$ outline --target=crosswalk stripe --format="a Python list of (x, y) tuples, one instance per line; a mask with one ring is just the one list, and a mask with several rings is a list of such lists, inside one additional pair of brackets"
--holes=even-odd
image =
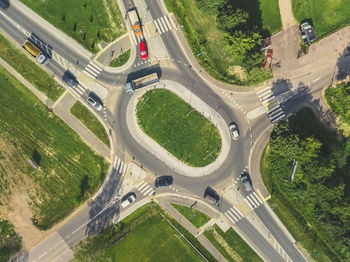
[(148, 195), (148, 196), (152, 195), (155, 191), (153, 189)]
[(237, 211), (238, 214), (242, 217), (244, 217), (242, 213), (235, 207), (232, 208)]
[(163, 32), (161, 32), (157, 22), (157, 20), (155, 20), (153, 21), (158, 33), (160, 34)]
[(285, 117), (285, 114), (282, 114), (282, 115), (277, 118), (278, 119), (274, 119), (270, 122), (274, 123), (278, 122), (280, 120), (284, 117)]
[(153, 188), (151, 187), (143, 193), (144, 196), (148, 194), (152, 191), (153, 191)]
[(87, 72), (94, 76), (94, 77), (98, 77), (96, 76), (100, 73), (97, 73), (91, 70), (91, 68), (87, 68), (87, 67), (82, 71)]
[(232, 212), (239, 218), (237, 219), (241, 219), (241, 216), (232, 208), (231, 207)]
[(162, 17), (160, 18), (163, 25), (165, 29), (165, 31), (166, 33), (169, 29), (166, 24), (164, 20), (164, 17)]
[(262, 98), (268, 94), (271, 94), (272, 93), (270, 89), (267, 90), (259, 95), (257, 96), (260, 98)]
[(263, 100), (270, 99), (268, 98), (273, 97), (273, 93), (269, 93), (267, 94), (261, 98), (259, 99)]
[(122, 174), (124, 163), (122, 160), (119, 170), (119, 173)]
[(102, 68), (101, 68), (92, 62), (89, 62), (88, 66), (92, 67), (99, 71), (99, 72), (102, 71)]
[(254, 209), (254, 204), (253, 206), (247, 198), (244, 198), (244, 199), (248, 205), (249, 206), (253, 209)]
[(271, 88), (272, 87), (268, 86), (263, 89), (256, 92), (257, 96), (258, 95), (262, 93)]
[(280, 105), (278, 104), (276, 105), (267, 111), (268, 114), (274, 111), (275, 109), (280, 107)]
[(240, 219), (238, 218), (229, 210), (227, 210), (227, 212), (230, 216), (231, 214), (232, 219), (233, 217), (235, 221), (236, 221), (236, 222)]
[(168, 27), (170, 31), (172, 27), (171, 26), (169, 20), (167, 16), (165, 16), (164, 19), (166, 22), (168, 26)]
[(158, 22), (161, 29), (161, 33), (165, 32), (164, 31), (163, 25), (162, 24), (160, 20), (161, 19), (157, 19)]
[(262, 104), (265, 105), (275, 98), (275, 96), (272, 96), (267, 99), (262, 101)]
[(147, 186), (147, 183), (145, 182), (142, 184), (143, 185), (136, 189), (139, 190), (140, 192), (140, 190), (146, 186)]
[(83, 72), (92, 78), (96, 78), (97, 77), (88, 72), (84, 69)]
[(116, 165), (117, 170), (120, 164), (121, 159), (119, 157)]
[(253, 204), (254, 202), (254, 206), (256, 206), (256, 207), (260, 205), (252, 196), (253, 195), (248, 195), (247, 197)]
[(228, 214), (229, 213), (225, 213), (225, 215), (234, 225), (236, 221), (233, 220)]
[(127, 170), (127, 165), (125, 163), (122, 174), (125, 174)]
[(138, 183), (135, 187), (137, 189), (146, 182), (142, 181)]
[(88, 65), (84, 70), (86, 70), (93, 74), (97, 75), (101, 72), (96, 69)]
[(284, 114), (282, 110), (281, 110), (279, 111), (278, 112), (278, 113), (271, 115), (269, 115), (271, 119), (273, 119), (277, 118), (281, 115)]
[(75, 88), (71, 88), (72, 91), (76, 92), (78, 96), (80, 96), (84, 93), (80, 90)]
[(140, 193), (144, 194), (142, 193), (144, 192), (151, 187), (149, 186), (151, 185), (146, 184), (146, 188), (145, 186), (141, 191), (139, 188)]
[(271, 117), (271, 118), (278, 114), (278, 113), (282, 112), (282, 109), (279, 107), (276, 108), (276, 109), (271, 112), (268, 113), (269, 117)]

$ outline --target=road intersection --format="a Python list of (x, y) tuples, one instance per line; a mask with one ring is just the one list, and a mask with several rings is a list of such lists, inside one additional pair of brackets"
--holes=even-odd
[[(322, 39), (317, 47), (323, 50), (310, 49), (310, 55), (297, 59), (297, 55), (280, 48), (280, 44), (285, 42), (287, 37), (294, 40), (287, 43), (293, 46), (290, 50), (297, 50), (296, 43), (295, 27), (291, 26), (271, 39), (276, 55), (280, 57), (282, 67), (275, 70), (277, 76), (262, 87), (250, 88), (233, 87), (217, 81), (213, 79), (201, 69), (191, 52), (173, 15), (167, 13), (162, 2), (156, 1), (152, 2), (139, 0), (135, 2), (145, 29), (145, 37), (149, 44), (150, 59), (144, 63), (140, 58), (136, 49), (139, 40), (129, 31), (129, 38), (123, 38), (124, 45), (129, 45), (132, 50), (131, 59), (135, 59), (123, 72), (106, 68), (103, 55), (94, 56), (79, 46), (61, 32), (56, 34), (48, 29), (37, 16), (33, 15), (16, 0), (6, 12), (0, 12), (0, 28), (20, 46), (33, 31), (49, 44), (52, 51), (52, 59), (47, 68), (60, 83), (60, 77), (68, 69), (74, 72), (83, 83), (77, 90), (66, 87), (76, 97), (86, 99), (89, 90), (93, 90), (104, 99), (105, 108), (99, 115), (113, 137), (113, 144), (109, 159), (114, 159), (108, 176), (101, 189), (86, 207), (51, 236), (33, 249), (19, 257), (17, 261), (66, 261), (72, 254), (69, 248), (87, 236), (92, 235), (111, 222), (122, 218), (126, 211), (119, 208), (120, 196), (126, 193), (125, 178), (131, 172), (126, 162), (136, 163), (150, 175), (133, 186), (139, 200), (131, 207), (136, 209), (138, 203), (144, 203), (170, 193), (202, 200), (205, 187), (212, 186), (221, 196), (221, 202), (217, 211), (233, 227), (240, 232), (257, 253), (266, 261), (307, 261), (295, 246), (293, 240), (273, 214), (265, 202), (269, 195), (261, 182), (259, 165), (261, 150), (273, 124), (287, 117), (302, 105), (314, 103), (315, 99), (319, 99), (322, 88), (334, 82), (335, 68), (347, 65), (349, 59), (345, 57), (339, 62), (338, 53), (342, 51), (344, 41), (335, 41), (336, 49), (327, 52), (327, 57), (321, 57), (318, 53), (329, 47)], [(153, 151), (141, 142), (144, 138), (141, 132), (132, 133), (128, 125), (131, 97), (124, 93), (122, 89), (128, 74), (150, 69), (159, 70), (164, 80), (159, 85), (169, 85), (175, 83), (187, 89), (187, 92), (206, 104), (213, 112), (205, 108), (202, 113), (221, 119), (216, 124), (228, 133), (227, 124), (233, 120), (237, 121), (241, 131), (241, 140), (235, 144), (230, 140), (227, 145), (227, 153), (218, 167), (202, 176), (188, 176), (183, 170), (173, 169), (178, 163), (176, 159), (163, 159), (157, 155), (158, 147)], [(242, 171), (249, 169), (252, 176), (254, 191), (249, 193), (239, 189), (240, 185), (238, 178)], [(174, 186), (165, 189), (154, 189), (154, 177), (165, 174), (174, 176)], [(248, 214), (253, 214), (267, 233), (267, 237), (257, 230), (252, 221), (248, 219)], [(119, 2), (123, 13), (135, 4), (129, 1)], [(337, 33), (349, 38), (350, 28), (346, 28)], [(288, 92), (292, 93), (291, 97), (281, 103), (277, 101)], [(105, 49), (108, 55), (114, 50), (112, 44)], [(283, 76), (290, 78), (286, 82)], [(314, 66), (321, 62), (322, 66)]]

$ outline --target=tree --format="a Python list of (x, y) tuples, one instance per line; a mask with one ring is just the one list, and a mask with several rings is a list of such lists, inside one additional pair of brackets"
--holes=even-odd
[(244, 58), (247, 54), (255, 51), (261, 45), (262, 39), (260, 34), (259, 33), (251, 32), (247, 32), (247, 33), (240, 31), (235, 31), (232, 35), (225, 33), (224, 38), (226, 42), (226, 48), (231, 55), (235, 57), (242, 58)]
[(218, 24), (218, 28), (224, 31), (233, 33), (232, 32), (238, 27), (242, 27), (249, 17), (249, 13), (241, 9), (235, 9), (235, 8), (232, 3), (229, 3), (223, 7), (219, 8), (218, 13), (219, 11), (219, 13), (216, 20)]

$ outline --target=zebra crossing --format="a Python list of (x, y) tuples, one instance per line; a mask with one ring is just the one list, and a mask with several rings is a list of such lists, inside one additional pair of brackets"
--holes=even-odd
[(235, 207), (234, 206), (232, 207), (228, 210), (223, 214), (234, 224), (244, 217), (242, 213)]
[(161, 34), (165, 33), (173, 29), (169, 20), (168, 16), (164, 16), (153, 20), (153, 23), (156, 29), (156, 33), (157, 31), (160, 35)]
[(250, 194), (245, 198), (244, 199), (244, 200), (248, 205), (251, 209), (254, 209), (261, 205), (263, 203), (261, 199), (260, 200), (259, 196), (254, 192)]
[(148, 196), (152, 195), (155, 191), (154, 188), (144, 181), (141, 181), (140, 183), (135, 186), (135, 190), (136, 189), (144, 196)]
[(72, 91), (76, 93), (78, 96), (82, 96), (84, 92), (85, 93), (88, 89), (89, 88), (84, 85), (85, 84), (80, 83), (76, 86), (78, 87), (72, 88), (74, 87), (70, 87)]
[(270, 87), (269, 86), (257, 92), (256, 93), (262, 104), (265, 108), (267, 112), (268, 116), (273, 124), (276, 123), (281, 120), (286, 116), (283, 111), (275, 96), (273, 94)]
[(119, 173), (120, 173), (123, 177), (126, 172), (127, 170), (127, 164), (125, 164), (123, 160), (117, 156), (116, 156), (113, 164), (113, 168)]
[(84, 68), (83, 72), (92, 78), (97, 78), (97, 77), (100, 73), (102, 70), (102, 68), (101, 68), (95, 64), (94, 64), (91, 60), (85, 68)]

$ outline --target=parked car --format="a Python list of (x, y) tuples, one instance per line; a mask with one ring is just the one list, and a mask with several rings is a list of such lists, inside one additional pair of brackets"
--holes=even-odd
[(247, 172), (243, 172), (240, 177), (242, 184), (245, 190), (248, 192), (252, 191), (251, 180), (249, 174)]
[(68, 70), (64, 73), (63, 77), (63, 81), (67, 83), (70, 87), (75, 88), (79, 85), (79, 81), (78, 83), (76, 76), (74, 76), (74, 74)]
[(9, 5), (9, 0), (0, 0), (0, 7), (4, 9), (4, 10), (8, 9)]
[(135, 194), (131, 194), (129, 195), (124, 199), (122, 199), (121, 205), (124, 209), (125, 208), (136, 200), (136, 196)]
[(301, 24), (300, 27), (301, 32), (300, 33), (303, 43), (309, 43), (317, 39), (317, 37), (314, 28), (307, 22), (305, 22)]
[(140, 48), (140, 53), (141, 59), (147, 59), (148, 57), (148, 56), (146, 48), (146, 43), (144, 42), (140, 42), (139, 46)]
[(100, 111), (102, 109), (102, 105), (94, 95), (90, 93), (87, 99), (87, 102), (94, 108), (98, 111)]
[(229, 126), (230, 131), (231, 135), (234, 140), (238, 140), (239, 138), (239, 133), (238, 128), (236, 123), (231, 123)]
[(162, 177), (158, 177), (155, 181), (155, 184), (156, 188), (163, 186), (167, 186), (172, 185), (173, 181), (173, 177), (171, 176), (160, 176)]
[(219, 203), (220, 198), (217, 192), (212, 188), (208, 186), (207, 187), (204, 193), (204, 198), (209, 200), (213, 205), (218, 205)]

